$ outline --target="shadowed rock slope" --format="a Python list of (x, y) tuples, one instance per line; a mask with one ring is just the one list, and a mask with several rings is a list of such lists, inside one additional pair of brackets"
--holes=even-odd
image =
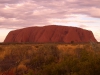
[(80, 42), (78, 43), (83, 42), (89, 42), (91, 40), (95, 42), (97, 42), (97, 41), (94, 36), (92, 32), (93, 31), (90, 31), (83, 29), (75, 27), (63, 26), (49, 25), (50, 26), (38, 27), (30, 27), (16, 30), (9, 32), (9, 33), (5, 39), (4, 42), (7, 43), (20, 43), (24, 42), (35, 43), (68, 43), (75, 42), (77, 43)]

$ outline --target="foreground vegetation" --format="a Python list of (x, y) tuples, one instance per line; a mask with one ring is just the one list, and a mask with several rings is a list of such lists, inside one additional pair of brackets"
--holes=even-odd
[(99, 75), (100, 73), (100, 44), (92, 43), (93, 44), (88, 43), (90, 44), (18, 44), (4, 45), (0, 45), (0, 75)]

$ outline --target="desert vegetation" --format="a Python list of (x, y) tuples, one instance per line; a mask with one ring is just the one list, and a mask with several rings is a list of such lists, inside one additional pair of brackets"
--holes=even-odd
[(100, 44), (95, 43), (77, 44), (71, 43), (73, 44), (12, 44), (0, 45), (0, 75), (99, 75), (100, 73)]

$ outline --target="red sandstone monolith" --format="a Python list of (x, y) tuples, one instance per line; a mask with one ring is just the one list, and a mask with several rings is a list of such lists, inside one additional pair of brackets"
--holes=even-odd
[(27, 43), (25, 42), (30, 43), (69, 43), (73, 42), (77, 43), (84, 42), (90, 42), (92, 40), (93, 42), (97, 42), (97, 41), (94, 36), (92, 32), (92, 31), (87, 30), (80, 28), (67, 26), (63, 26), (49, 25), (50, 26), (38, 27), (30, 27), (16, 30), (9, 32), (9, 33), (6, 38), (5, 37), (4, 43)]

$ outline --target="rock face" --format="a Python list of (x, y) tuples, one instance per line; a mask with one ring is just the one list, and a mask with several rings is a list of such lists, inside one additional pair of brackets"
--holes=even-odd
[(38, 27), (30, 27), (17, 30), (16, 30), (10, 32), (9, 33), (4, 41), (4, 43), (20, 43), (24, 42), (35, 43), (68, 43), (75, 42), (77, 43), (80, 42), (78, 43), (83, 42), (89, 42), (91, 40), (95, 42), (97, 42), (97, 41), (94, 36), (92, 32), (93, 31), (90, 31), (83, 29), (75, 27), (63, 26), (49, 25), (50, 26)]

